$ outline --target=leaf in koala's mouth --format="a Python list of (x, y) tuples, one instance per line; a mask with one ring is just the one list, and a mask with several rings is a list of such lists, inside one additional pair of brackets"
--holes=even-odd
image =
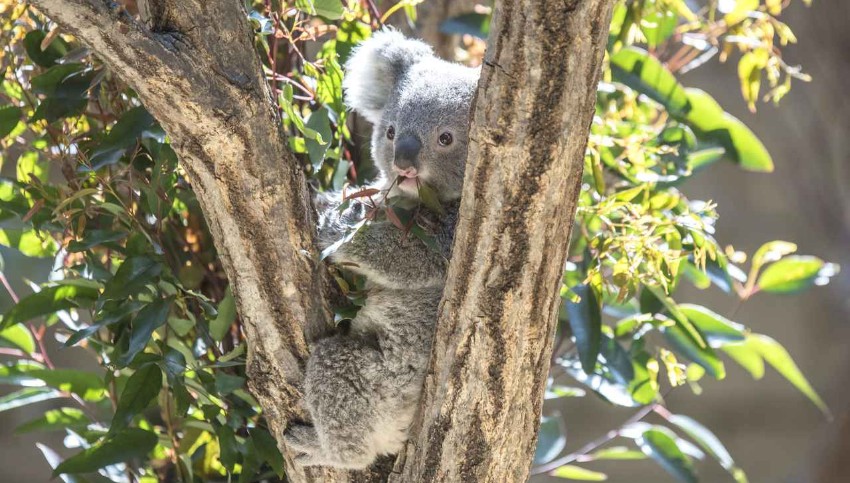
[(430, 210), (441, 215), (445, 215), (445, 212), (434, 189), (425, 183), (419, 183), (418, 192), (421, 202)]

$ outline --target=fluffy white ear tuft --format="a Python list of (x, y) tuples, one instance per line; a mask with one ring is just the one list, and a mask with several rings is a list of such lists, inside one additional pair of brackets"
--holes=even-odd
[(374, 33), (372, 37), (359, 45), (345, 64), (346, 72), (343, 82), (346, 104), (374, 124), (380, 122), (382, 112), (398, 81), (410, 66), (425, 58), (433, 56), (432, 50), (426, 43), (405, 38), (400, 32), (387, 28)]

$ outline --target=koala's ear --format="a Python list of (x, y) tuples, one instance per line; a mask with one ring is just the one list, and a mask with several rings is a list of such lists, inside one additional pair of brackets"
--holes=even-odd
[(425, 43), (405, 38), (399, 31), (384, 29), (373, 34), (373, 36), (359, 45), (345, 64), (346, 74), (343, 82), (346, 104), (374, 124), (380, 122), (382, 112), (397, 83), (409, 67), (425, 58), (433, 56), (432, 49)]

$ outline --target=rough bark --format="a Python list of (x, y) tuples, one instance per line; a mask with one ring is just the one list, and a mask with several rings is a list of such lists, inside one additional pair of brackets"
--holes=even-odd
[[(114, 73), (134, 88), (145, 105), (167, 131), (201, 205), (232, 288), (249, 343), (248, 366), (250, 388), (259, 401), (273, 434), (280, 434), (291, 418), (304, 420), (307, 416), (299, 405), (302, 364), (308, 353), (308, 342), (332, 323), (325, 299), (321, 296), (325, 274), (317, 259), (313, 241), (314, 223), (309, 194), (301, 168), (290, 152), (258, 56), (242, 2), (221, 0), (149, 0), (138, 3), (145, 22), (142, 26), (112, 2), (100, 0), (34, 0), (34, 4), (66, 30), (84, 41)], [(291, 455), (283, 447), (289, 481), (347, 481), (345, 472), (311, 471), (307, 473), (292, 464)]]
[[(396, 461), (396, 471), (390, 475), (391, 460), (362, 473), (299, 469), (284, 446), (289, 481), (370, 481), (390, 479), (401, 481), (521, 481), (526, 479), (534, 447), (558, 301), (557, 291), (579, 186), (583, 156), (613, 0), (508, 0), (498, 3), (471, 131), (472, 141), (460, 225), (423, 403), (407, 452)], [(297, 161), (291, 155), (256, 53), (242, 2), (225, 0), (140, 0), (141, 24), (106, 0), (32, 0), (35, 5), (85, 43), (119, 76), (137, 91), (141, 100), (168, 132), (200, 202), (234, 292), (249, 344), (249, 382), (274, 434), (279, 435), (290, 419), (307, 419), (300, 402), (301, 367), (308, 353), (308, 342), (329, 327), (330, 317), (322, 294), (327, 276), (315, 257), (313, 219), (306, 182)]]
[(422, 403), (399, 481), (478, 481), (513, 482), (526, 480), (534, 451), (559, 302), (558, 292), (580, 186), (585, 151), (612, 8), (613, 0), (507, 0), (497, 3), (470, 132), (470, 147), (459, 223)]

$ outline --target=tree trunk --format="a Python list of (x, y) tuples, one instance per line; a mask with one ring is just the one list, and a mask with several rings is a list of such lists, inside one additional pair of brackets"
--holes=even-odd
[(421, 408), (399, 481), (475, 481), (516, 482), (526, 480), (534, 451), (560, 298), (558, 294), (583, 170), (583, 162), (611, 15), (613, 0), (508, 0), (497, 3), (471, 126), (469, 156), (454, 249), (442, 304)]
[[(360, 473), (298, 468), (282, 444), (289, 481), (443, 481), (521, 481), (526, 479), (534, 447), (558, 301), (557, 292), (578, 192), (584, 152), (613, 0), (506, 0), (498, 3), (472, 127), (470, 153), (460, 224), (423, 403), (405, 456), (401, 455), (391, 476), (388, 464)], [(167, 131), (201, 205), (232, 288), (247, 333), (249, 383), (274, 434), (278, 437), (291, 419), (305, 420), (299, 388), (309, 343), (332, 323), (323, 294), (327, 275), (315, 256), (313, 216), (303, 171), (288, 149), (271, 91), (263, 75), (242, 2), (227, 0), (148, 0), (138, 2), (144, 26), (107, 0), (32, 0), (41, 10), (91, 47), (110, 69), (136, 90), (143, 103)]]

